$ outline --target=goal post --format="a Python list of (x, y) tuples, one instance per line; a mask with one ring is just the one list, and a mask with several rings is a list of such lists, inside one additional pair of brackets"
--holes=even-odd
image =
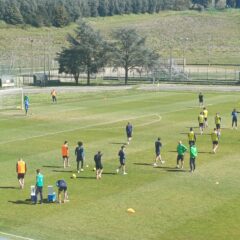
[(22, 88), (11, 88), (9, 89), (0, 89), (0, 110), (9, 109), (23, 109), (24, 107), (24, 102), (23, 97), (24, 99), (24, 93)]

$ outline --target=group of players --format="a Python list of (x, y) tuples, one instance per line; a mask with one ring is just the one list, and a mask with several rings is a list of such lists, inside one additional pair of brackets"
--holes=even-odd
[[(125, 128), (127, 137), (127, 144), (122, 145), (118, 153), (119, 160), (120, 164), (116, 171), (118, 174), (121, 171), (123, 175), (127, 175), (126, 168), (126, 160), (125, 145), (129, 145), (132, 138), (133, 130), (132, 124), (129, 121)], [(192, 127), (191, 127), (189, 132), (187, 136), (188, 136), (190, 159), (190, 172), (194, 172), (196, 166), (195, 161), (197, 157), (198, 153), (196, 145), (196, 135)], [(203, 95), (201, 92), (198, 97), (199, 97), (199, 106), (203, 108), (198, 117), (199, 129), (201, 135), (203, 134), (204, 128), (208, 128), (208, 111), (206, 107), (204, 107)], [(216, 126), (211, 134), (212, 146), (212, 152), (216, 153), (218, 146), (221, 133), (221, 118), (218, 112), (215, 116), (215, 122)], [(83, 142), (79, 141), (75, 149), (75, 153), (77, 166), (77, 172), (79, 173), (84, 171), (85, 152), (83, 145)], [(176, 168), (184, 169), (184, 156), (188, 148), (179, 140), (177, 147), (177, 163)], [(102, 178), (103, 168), (102, 159), (103, 153), (99, 150), (94, 156), (95, 167), (94, 169), (96, 172), (96, 179), (99, 180)], [(17, 163), (16, 169), (21, 190), (24, 187), (24, 176), (27, 170), (26, 164), (21, 158)], [(155, 151), (156, 157), (153, 166), (156, 167), (160, 164), (158, 163), (164, 164), (165, 162), (162, 158), (161, 153), (162, 143), (159, 136), (155, 142)], [(67, 189), (67, 183), (63, 180), (58, 180), (56, 184), (58, 188), (58, 199), (61, 204), (61, 193), (64, 192), (64, 202), (68, 200)], [(68, 141), (65, 141), (61, 148), (63, 163), (63, 167), (65, 168), (70, 166), (69, 161), (69, 150)], [(42, 198), (43, 176), (40, 171), (40, 169), (37, 169), (36, 184), (36, 196), (40, 193), (40, 202), (42, 202)], [(232, 114), (232, 128), (237, 129), (237, 115), (239, 112), (235, 109), (233, 109)], [(25, 95), (24, 99), (25, 111), (27, 115), (29, 105), (29, 98)], [(51, 92), (52, 102), (56, 104), (57, 100), (56, 96), (57, 94), (54, 89)], [(35, 202), (36, 204), (37, 197)]]

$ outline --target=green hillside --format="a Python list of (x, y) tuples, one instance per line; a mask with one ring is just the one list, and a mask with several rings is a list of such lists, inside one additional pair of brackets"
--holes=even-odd
[[(148, 44), (159, 52), (163, 57), (186, 58), (188, 64), (220, 64), (240, 64), (240, 10), (227, 10), (225, 11), (208, 11), (200, 13), (194, 11), (172, 12), (162, 12), (158, 14), (128, 15), (100, 18), (87, 18), (86, 21), (90, 23), (95, 29), (99, 30), (107, 39), (111, 40), (111, 31), (117, 28), (124, 27), (129, 27), (136, 28), (139, 33), (147, 37)], [(50, 61), (54, 59), (58, 51), (64, 46), (66, 46), (66, 33), (72, 33), (76, 25), (74, 24), (64, 28), (34, 28), (26, 26), (17, 28), (12, 26), (7, 25), (1, 22), (0, 25), (0, 45), (1, 61), (8, 65), (13, 61), (18, 68), (28, 67), (32, 64), (36, 65), (47, 57)]]

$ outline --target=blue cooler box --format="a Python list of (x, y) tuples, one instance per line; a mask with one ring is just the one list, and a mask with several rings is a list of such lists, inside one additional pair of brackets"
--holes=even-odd
[(51, 202), (55, 202), (56, 200), (56, 193), (55, 192), (52, 194), (48, 195), (48, 201)]

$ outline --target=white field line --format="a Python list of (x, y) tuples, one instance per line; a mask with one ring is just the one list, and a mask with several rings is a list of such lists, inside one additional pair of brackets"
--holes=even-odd
[(12, 237), (26, 240), (34, 240), (34, 239), (21, 236), (16, 235), (3, 232), (0, 231), (0, 234)]
[[(147, 115), (143, 115), (135, 117), (130, 117), (113, 121), (98, 123), (100, 124), (93, 124), (71, 129), (54, 132), (50, 133), (42, 134), (34, 136), (24, 138), (20, 138), (11, 140), (5, 141), (0, 142), (0, 146), (2, 144), (12, 143), (12, 142), (28, 140), (28, 139), (32, 139), (41, 137), (50, 136), (57, 134), (74, 131), (75, 130), (77, 130), (89, 128), (101, 126), (111, 124), (117, 123), (119, 122), (132, 120), (149, 116), (157, 115), (158, 114), (145, 114)], [(168, 114), (170, 113), (182, 111), (190, 108), (183, 108), (176, 110), (167, 112), (164, 114)], [(159, 115), (160, 116), (158, 117), (162, 119), (162, 116)], [(160, 121), (158, 118), (157, 122), (158, 121)], [(197, 105), (196, 108), (198, 108)]]
[[(17, 141), (22, 141), (30, 139), (42, 137), (49, 136), (57, 134), (65, 133), (66, 132), (70, 132), (76, 130), (84, 129), (94, 127), (102, 126), (110, 124), (118, 123), (119, 122), (132, 120), (145, 117), (156, 115), (157, 114), (150, 114), (146, 115), (143, 115), (135, 117), (126, 118), (113, 121), (104, 122), (97, 124), (93, 124), (80, 127), (76, 128), (69, 129), (55, 132), (43, 134), (38, 135), (24, 138), (20, 138), (7, 141), (4, 141), (0, 142), (0, 144), (4, 144), (11, 143)], [(159, 120), (160, 119), (156, 120), (159, 121)]]

